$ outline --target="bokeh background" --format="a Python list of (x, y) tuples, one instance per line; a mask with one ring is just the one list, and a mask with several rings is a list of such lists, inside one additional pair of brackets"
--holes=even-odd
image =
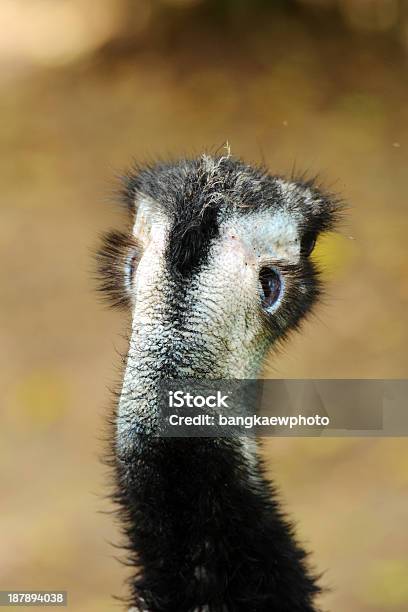
[[(94, 292), (92, 253), (101, 231), (124, 224), (122, 213), (114, 204), (115, 177), (132, 161), (215, 150), (228, 142), (233, 154), (268, 165), (273, 172), (290, 173), (294, 167), (320, 176), (329, 189), (339, 192), (350, 206), (340, 234), (321, 241), (316, 251), (329, 287), (325, 302), (303, 329), (268, 366), (268, 374), (276, 377), (405, 378), (408, 373), (407, 118), (408, 8), (404, 0), (160, 0), (0, 0), (1, 248), (0, 353), (1, 410), (0, 445), (0, 589), (67, 589), (72, 611), (96, 612), (121, 609), (111, 594), (121, 595), (127, 570), (114, 559), (122, 554), (109, 543), (120, 541), (118, 526), (109, 512), (107, 473), (102, 464), (104, 425), (111, 401), (109, 389), (118, 381), (126, 316), (106, 309)], [(300, 537), (313, 551), (313, 560), (330, 590), (321, 598), (322, 609), (334, 612), (403, 611), (408, 610), (408, 445), (406, 439), (268, 439), (265, 444), (267, 463), (298, 526)]]

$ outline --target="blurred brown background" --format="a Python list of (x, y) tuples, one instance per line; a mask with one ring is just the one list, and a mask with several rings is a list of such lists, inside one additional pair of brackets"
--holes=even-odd
[[(92, 250), (101, 231), (124, 223), (111, 195), (116, 177), (135, 158), (138, 162), (158, 156), (198, 153), (230, 143), (232, 153), (251, 161), (263, 161), (275, 172), (290, 172), (294, 166), (320, 175), (328, 187), (341, 193), (351, 207), (340, 235), (322, 241), (315, 256), (325, 268), (329, 294), (317, 314), (271, 363), (268, 372), (277, 377), (333, 377), (404, 378), (408, 375), (407, 344), (408, 261), (406, 200), (408, 132), (407, 112), (408, 9), (403, 0), (306, 0), (300, 1), (213, 0), (0, 0), (1, 203), (0, 241), (3, 276), (1, 291), (0, 568), (0, 589), (68, 589), (71, 609), (81, 612), (121, 609), (110, 595), (123, 593), (122, 581), (127, 572), (113, 557), (122, 554), (109, 544), (120, 540), (114, 519), (99, 512), (109, 510), (106, 471), (98, 460), (110, 400), (109, 387), (117, 383), (125, 317), (102, 306), (94, 292)], [(322, 608), (333, 612), (404, 611), (408, 610), (408, 445), (405, 439), (269, 439), (265, 445), (269, 467), (297, 524), (330, 591), (321, 598)]]

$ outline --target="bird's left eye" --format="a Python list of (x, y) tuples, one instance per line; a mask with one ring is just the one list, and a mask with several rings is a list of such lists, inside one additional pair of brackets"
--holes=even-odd
[(135, 252), (133, 252), (129, 255), (127, 263), (127, 270), (128, 280), (129, 284), (131, 284), (135, 273), (139, 258), (139, 253)]
[(273, 269), (268, 267), (264, 267), (260, 269), (259, 277), (261, 288), (261, 301), (263, 308), (267, 309), (273, 306), (279, 299), (281, 292), (282, 284), (280, 275)]

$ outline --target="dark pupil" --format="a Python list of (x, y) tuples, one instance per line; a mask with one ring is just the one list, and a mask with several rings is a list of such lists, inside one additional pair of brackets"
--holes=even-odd
[(279, 297), (281, 288), (281, 283), (279, 275), (271, 268), (262, 268), (259, 275), (262, 290), (261, 293), (262, 306), (266, 308), (270, 307), (276, 302)]

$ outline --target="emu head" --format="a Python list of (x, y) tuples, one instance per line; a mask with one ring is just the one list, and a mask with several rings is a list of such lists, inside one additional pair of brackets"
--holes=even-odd
[(124, 383), (127, 401), (140, 395), (140, 386), (163, 377), (252, 378), (258, 374), (267, 353), (274, 343), (296, 327), (315, 301), (319, 293), (318, 274), (309, 258), (319, 232), (331, 229), (337, 215), (338, 203), (315, 188), (312, 182), (290, 182), (230, 158), (202, 156), (201, 158), (151, 166), (127, 177), (125, 193), (132, 220), (129, 235), (113, 233), (107, 236), (101, 255), (101, 267), (105, 286), (115, 302), (131, 306), (132, 324)]

